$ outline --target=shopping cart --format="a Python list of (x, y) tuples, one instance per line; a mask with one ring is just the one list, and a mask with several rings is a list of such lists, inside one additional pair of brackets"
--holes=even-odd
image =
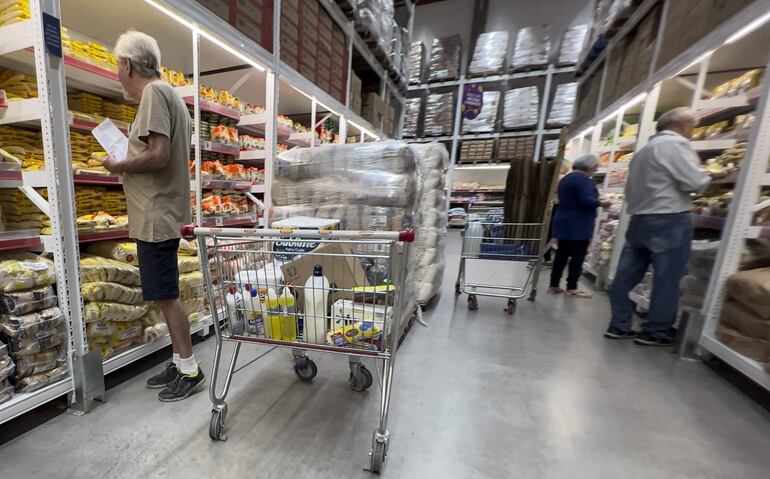
[[(372, 373), (361, 363), (362, 358), (381, 360), (381, 384), (381, 394), (379, 424), (373, 435), (369, 466), (371, 471), (379, 473), (387, 454), (389, 435), (387, 427), (395, 359), (406, 314), (406, 274), (409, 243), (414, 240), (414, 231), (387, 232), (280, 229), (241, 229), (185, 227), (182, 234), (197, 237), (202, 264), (211, 266), (203, 269), (216, 340), (210, 395), (213, 405), (209, 433), (213, 440), (225, 440), (226, 398), (235, 369), (241, 344), (249, 342), (291, 349), (293, 370), (300, 380), (310, 382), (319, 370), (306, 351), (316, 351), (343, 354), (349, 356), (350, 384), (355, 391), (364, 391), (373, 384)], [(234, 342), (235, 346), (220, 395), (218, 391), (218, 374), (224, 341)]]
[[(462, 248), (458, 276), (455, 286), (456, 294), (468, 294), (468, 310), (478, 310), (477, 296), (504, 298), (509, 299), (505, 311), (512, 315), (515, 310), (517, 300), (523, 298), (529, 290), (529, 300), (534, 302), (537, 292), (537, 284), (541, 268), (547, 232), (546, 223), (508, 223), (484, 221), (469, 221), (463, 232)], [(534, 266), (528, 268), (523, 285), (469, 283), (466, 278), (466, 264), (468, 260), (516, 261), (528, 264), (534, 262)]]

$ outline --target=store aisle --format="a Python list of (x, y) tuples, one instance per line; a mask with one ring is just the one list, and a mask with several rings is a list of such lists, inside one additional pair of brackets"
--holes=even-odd
[[(414, 326), (403, 348), (396, 380), (392, 417), (392, 447), (383, 478), (600, 478), (766, 478), (770, 465), (770, 415), (704, 365), (682, 361), (662, 350), (641, 349), (630, 343), (609, 342), (600, 337), (609, 311), (605, 294), (589, 301), (541, 296), (536, 303), (521, 302), (515, 317), (502, 313), (503, 301), (481, 298), (479, 312), (467, 312), (464, 296), (455, 303), (452, 292), (457, 259), (449, 261), (441, 301), (425, 316), (431, 327)], [(300, 384), (291, 371), (288, 353), (274, 351), (236, 375), (230, 397), (229, 441), (215, 444), (208, 437), (209, 405), (207, 392), (180, 403), (161, 404), (143, 384), (146, 373), (109, 391), (109, 402), (83, 418), (62, 415), (0, 448), (0, 476), (26, 479), (59, 477), (102, 478), (349, 478), (370, 476), (361, 470), (377, 415), (377, 393), (355, 393), (348, 388), (346, 359), (335, 356), (320, 356), (318, 377), (312, 385)], [(195, 353), (209, 366), (214, 340), (198, 345)], [(256, 357), (269, 349), (254, 347), (245, 349), (244, 360)], [(459, 235), (454, 231), (446, 251), (459, 251)], [(484, 270), (485, 277), (499, 277), (506, 269), (499, 267)]]

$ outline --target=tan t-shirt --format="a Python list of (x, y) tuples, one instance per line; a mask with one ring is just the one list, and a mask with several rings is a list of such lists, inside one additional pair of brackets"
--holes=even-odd
[(147, 150), (147, 141), (150, 131), (170, 138), (170, 163), (164, 170), (146, 173), (124, 173), (123, 184), (127, 202), (130, 237), (147, 242), (160, 242), (181, 237), (180, 226), (191, 223), (189, 162), (191, 142), (191, 119), (186, 105), (169, 84), (159, 79), (144, 87), (136, 116), (129, 133), (128, 160)]

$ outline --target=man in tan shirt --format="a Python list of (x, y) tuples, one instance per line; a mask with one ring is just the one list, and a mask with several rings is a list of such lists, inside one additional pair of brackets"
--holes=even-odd
[(169, 84), (160, 79), (160, 51), (155, 39), (141, 32), (128, 31), (119, 38), (114, 50), (118, 63), (118, 75), (126, 100), (139, 103), (136, 117), (130, 129), (128, 152), (125, 161), (108, 157), (103, 164), (109, 171), (123, 175), (123, 184), (127, 201), (130, 237), (136, 239), (143, 296), (145, 301), (154, 301), (164, 314), (172, 340), (173, 359), (161, 373), (149, 379), (147, 385), (152, 388), (164, 388), (159, 394), (160, 401), (176, 401), (186, 398), (206, 380), (193, 354), (188, 319), (179, 299), (179, 291), (177, 253), (182, 225), (191, 223), (189, 162), (191, 138), (191, 120), (186, 105)]

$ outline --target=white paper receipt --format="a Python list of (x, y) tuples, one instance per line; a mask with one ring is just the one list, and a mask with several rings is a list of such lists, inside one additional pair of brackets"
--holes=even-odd
[(128, 139), (115, 125), (109, 118), (104, 120), (92, 130), (92, 134), (107, 153), (118, 161), (124, 161), (127, 155), (128, 143)]

